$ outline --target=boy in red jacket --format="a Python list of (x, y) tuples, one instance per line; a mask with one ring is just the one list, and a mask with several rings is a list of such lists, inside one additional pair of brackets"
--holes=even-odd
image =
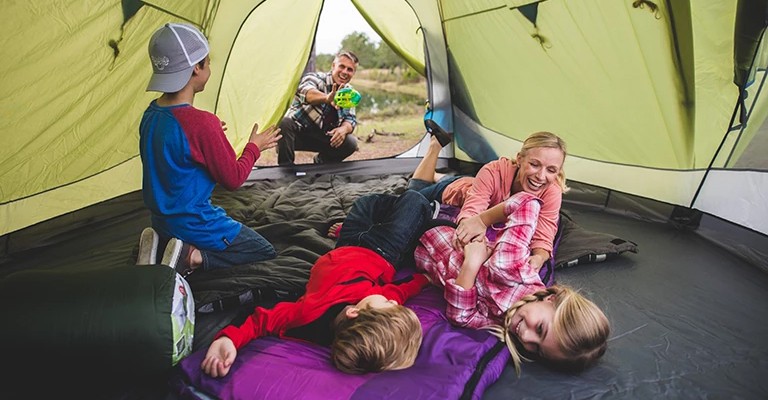
[(267, 335), (298, 339), (331, 346), (331, 357), (337, 368), (348, 373), (363, 373), (407, 368), (414, 363), (422, 338), (421, 325), (414, 312), (401, 305), (429, 283), (424, 274), (416, 274), (398, 282), (393, 282), (395, 273), (413, 253), (416, 241), (423, 231), (423, 225), (432, 213), (429, 202), (420, 194), (414, 191), (408, 191), (400, 196), (381, 194), (366, 195), (356, 200), (342, 227), (336, 247), (318, 259), (311, 271), (305, 294), (295, 302), (281, 302), (271, 309), (258, 308), (240, 327), (228, 326), (217, 334), (201, 365), (204, 372), (213, 377), (222, 377), (228, 373), (237, 355), (237, 350), (253, 339)]

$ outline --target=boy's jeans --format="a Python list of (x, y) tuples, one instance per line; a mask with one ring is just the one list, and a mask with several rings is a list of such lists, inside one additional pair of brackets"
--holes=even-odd
[(385, 194), (373, 194), (360, 197), (355, 201), (349, 214), (344, 221), (342, 227), (336, 247), (347, 246), (358, 246), (370, 249), (381, 255), (398, 270), (412, 259), (416, 242), (423, 232), (424, 223), (431, 217), (432, 211), (429, 203), (426, 198), (416, 191), (407, 190), (400, 196)]
[[(273, 246), (262, 236), (249, 227), (242, 225), (241, 230), (229, 246), (225, 249), (220, 251), (200, 249), (203, 261), (202, 268), (206, 271), (215, 269), (226, 268), (234, 266), (251, 264), (260, 261), (271, 259), (276, 257), (276, 252)], [(160, 245), (165, 246), (170, 238), (161, 237)], [(158, 247), (161, 249), (165, 247)]]
[(429, 202), (435, 200), (441, 203), (443, 202), (442, 197), (445, 189), (448, 185), (461, 177), (462, 176), (448, 176), (448, 175), (441, 178), (438, 182), (434, 183), (429, 182), (419, 179), (410, 179), (407, 188), (421, 193)]

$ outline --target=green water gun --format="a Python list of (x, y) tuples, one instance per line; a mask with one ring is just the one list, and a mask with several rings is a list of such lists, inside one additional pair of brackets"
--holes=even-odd
[(361, 99), (361, 94), (353, 88), (349, 87), (345, 87), (337, 91), (334, 97), (334, 101), (336, 105), (342, 108), (352, 108), (357, 106)]

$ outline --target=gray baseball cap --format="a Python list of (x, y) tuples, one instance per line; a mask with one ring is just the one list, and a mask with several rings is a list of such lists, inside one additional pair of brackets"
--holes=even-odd
[(195, 65), (206, 57), (209, 52), (209, 45), (203, 34), (195, 27), (187, 24), (167, 23), (155, 32), (149, 41), (149, 54), (153, 70), (153, 75), (146, 90), (168, 93), (174, 93), (179, 91), (188, 83)]

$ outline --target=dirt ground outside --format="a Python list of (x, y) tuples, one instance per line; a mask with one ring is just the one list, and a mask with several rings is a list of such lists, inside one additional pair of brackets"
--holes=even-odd
[[(418, 115), (381, 120), (360, 120), (354, 134), (358, 140), (358, 151), (344, 161), (376, 159), (391, 157), (403, 153), (418, 143), (425, 133), (422, 116)], [(271, 149), (262, 154), (255, 166), (272, 166), (277, 165), (277, 154), (276, 149)], [(297, 151), (295, 164), (311, 164), (315, 153), (311, 152)]]

